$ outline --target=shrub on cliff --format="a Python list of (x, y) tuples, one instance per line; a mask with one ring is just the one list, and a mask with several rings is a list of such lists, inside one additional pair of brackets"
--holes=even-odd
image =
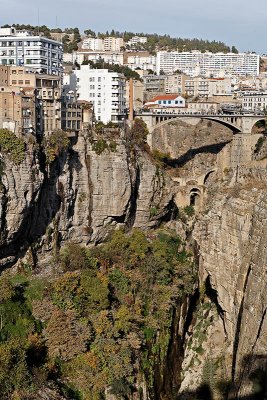
[(50, 135), (44, 139), (44, 145), (45, 153), (47, 158), (47, 162), (49, 163), (53, 162), (56, 158), (58, 156), (62, 153), (68, 148), (70, 143), (68, 138), (67, 133), (62, 130), (56, 130)]
[(141, 147), (143, 147), (147, 140), (147, 136), (149, 133), (149, 131), (145, 122), (140, 118), (135, 118), (131, 130), (131, 137), (134, 143)]
[(7, 129), (0, 129), (0, 151), (10, 157), (12, 161), (16, 164), (19, 164), (24, 160), (25, 156), (25, 144), (23, 140), (17, 137), (11, 132)]

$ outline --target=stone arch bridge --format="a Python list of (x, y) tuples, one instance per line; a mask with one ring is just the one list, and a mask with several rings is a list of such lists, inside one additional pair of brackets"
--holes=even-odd
[[(241, 165), (251, 160), (251, 151), (258, 139), (263, 134), (252, 132), (254, 125), (259, 121), (265, 121), (265, 115), (261, 114), (185, 114), (178, 114), (167, 113), (143, 112), (135, 116), (143, 119), (146, 123), (149, 129), (148, 142), (152, 144), (153, 133), (154, 129), (166, 126), (172, 121), (178, 121), (196, 124), (201, 120), (205, 120), (217, 122), (229, 128), (233, 133), (233, 142), (230, 159), (231, 165), (228, 167), (234, 167), (235, 165)], [(217, 171), (217, 167), (207, 171), (202, 175), (198, 177), (193, 176), (186, 178), (172, 178), (177, 188), (177, 192), (175, 197), (175, 201), (178, 207), (183, 207), (187, 205), (193, 205), (196, 210), (201, 210), (203, 205), (207, 180), (210, 175)]]
[(204, 119), (217, 122), (231, 129), (234, 134), (239, 133), (247, 134), (251, 134), (253, 126), (260, 121), (265, 120), (265, 115), (261, 114), (199, 114), (195, 113), (190, 114), (158, 113), (148, 112), (144, 112), (136, 115), (136, 117), (141, 118), (147, 125), (150, 133), (152, 133), (154, 129), (160, 126), (165, 125), (173, 121), (181, 121), (186, 122), (191, 119)]

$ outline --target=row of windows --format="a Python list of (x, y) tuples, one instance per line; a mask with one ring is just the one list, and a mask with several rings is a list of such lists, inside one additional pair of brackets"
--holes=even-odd
[(3, 41), (1, 42), (0, 43), (0, 47), (15, 47), (17, 43), (18, 48), (19, 47), (26, 46), (41, 46), (52, 49), (60, 49), (60, 46), (51, 43), (47, 43), (36, 41)]
[[(158, 101), (158, 104), (171, 104), (174, 103), (170, 100), (166, 101), (167, 100), (160, 101), (162, 100)], [(183, 104), (183, 101), (181, 100), (177, 101), (179, 100), (175, 100), (174, 104)]]
[(25, 85), (30, 85), (31, 81), (30, 83), (30, 80), (24, 80), (26, 81), (20, 80), (16, 81), (18, 80), (12, 80), (12, 85), (17, 85), (15, 84), (23, 85), (25, 82)]
[[(95, 82), (95, 80), (96, 82), (95, 77), (90, 77), (89, 80), (89, 82)], [(99, 82), (101, 82), (101, 77), (98, 77), (97, 80)], [(105, 80), (105, 77), (103, 77), (103, 80)], [(79, 81), (78, 78), (77, 81)]]

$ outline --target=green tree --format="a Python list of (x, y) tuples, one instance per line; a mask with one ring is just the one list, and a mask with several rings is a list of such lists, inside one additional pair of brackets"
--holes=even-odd
[(135, 118), (131, 130), (131, 136), (134, 143), (142, 147), (143, 147), (146, 142), (149, 131), (145, 122), (140, 118)]
[(96, 37), (96, 33), (92, 30), (90, 29), (86, 29), (85, 31), (84, 29), (84, 34), (90, 37), (96, 38), (94, 37)]
[(51, 135), (47, 136), (44, 140), (44, 147), (47, 159), (48, 164), (49, 163), (53, 162), (56, 158), (57, 157), (65, 151), (66, 151), (69, 146), (70, 143), (68, 138), (67, 133), (62, 130), (55, 130)]

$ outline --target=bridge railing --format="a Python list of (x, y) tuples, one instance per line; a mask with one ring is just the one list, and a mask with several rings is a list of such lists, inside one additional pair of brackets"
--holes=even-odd
[(141, 111), (135, 112), (135, 116), (143, 116), (141, 115), (148, 116), (195, 116), (202, 117), (200, 116), (228, 117), (265, 117), (265, 113), (263, 112), (258, 112), (256, 113), (252, 112), (242, 111), (234, 113), (212, 112), (194, 112), (189, 111), (173, 112), (175, 111), (170, 112), (162, 110), (163, 111)]

